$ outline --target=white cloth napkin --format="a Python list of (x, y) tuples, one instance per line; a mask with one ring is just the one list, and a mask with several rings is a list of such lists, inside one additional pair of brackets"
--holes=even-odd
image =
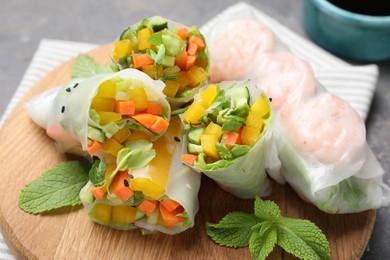
[[(375, 89), (378, 75), (378, 69), (376, 65), (356, 66), (352, 66), (330, 54), (307, 40), (302, 38), (267, 15), (256, 9), (244, 3), (238, 3), (228, 8), (206, 24), (200, 30), (206, 34), (209, 29), (220, 19), (225, 19), (226, 17), (240, 15), (251, 16), (268, 25), (281, 40), (295, 53), (312, 64), (317, 78), (329, 91), (347, 100), (358, 112), (363, 119), (366, 119)], [(40, 79), (56, 67), (71, 58), (97, 47), (95, 44), (43, 39), (40, 43), (28, 68), (6, 110), (0, 121), (0, 129), (5, 119), (20, 100)], [(7, 247), (1, 234), (0, 235), (0, 259), (15, 259)]]

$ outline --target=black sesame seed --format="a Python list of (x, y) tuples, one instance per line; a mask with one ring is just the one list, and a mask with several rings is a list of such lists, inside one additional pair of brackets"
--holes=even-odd
[(65, 106), (62, 106), (61, 111), (61, 113), (64, 113), (65, 111)]
[(180, 142), (181, 141), (179, 137), (175, 136), (174, 139), (176, 142)]
[(269, 101), (272, 102), (272, 98), (270, 96)]
[(66, 89), (67, 92), (71, 92), (71, 89), (69, 88)]
[(124, 182), (124, 186), (129, 187), (129, 184), (127, 180), (125, 178)]
[(134, 179), (134, 176), (131, 174), (129, 175), (130, 179)]
[(76, 88), (79, 84), (80, 83), (76, 83), (73, 87), (74, 88)]

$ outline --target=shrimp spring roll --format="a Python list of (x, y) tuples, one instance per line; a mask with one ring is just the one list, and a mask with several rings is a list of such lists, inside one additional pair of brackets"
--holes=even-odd
[(183, 119), (188, 130), (187, 139), (187, 153), (182, 156), (182, 161), (197, 171), (205, 174), (216, 182), (224, 189), (241, 198), (253, 198), (257, 195), (266, 195), (269, 191), (270, 186), (266, 174), (266, 169), (271, 172), (278, 172), (280, 165), (277, 155), (276, 147), (273, 141), (271, 126), (273, 119), (273, 115), (268, 99), (262, 91), (255, 86), (249, 87), (249, 82), (239, 81), (235, 82), (223, 82), (219, 84), (211, 85), (201, 91), (183, 115)]
[(329, 213), (352, 213), (381, 207), (390, 203), (390, 189), (383, 181), (384, 171), (367, 144), (364, 122), (353, 108), (345, 101), (327, 92), (321, 84), (316, 81), (310, 65), (289, 53), (281, 53), (277, 54), (264, 54), (256, 79), (257, 84), (273, 99), (271, 105), (274, 111), (275, 124), (274, 133), (280, 159), (282, 163), (282, 176), (304, 200), (311, 202), (320, 209)]
[(183, 165), (180, 161), (183, 146), (181, 141), (183, 137), (182, 125), (179, 117), (174, 117), (167, 131), (163, 136), (153, 143), (140, 139), (141, 140), (127, 142), (118, 154), (116, 162), (110, 164), (104, 161), (96, 161), (94, 169), (90, 174), (90, 182), (81, 190), (80, 197), (90, 218), (96, 222), (113, 228), (126, 230), (138, 227), (145, 233), (157, 231), (169, 234), (176, 234), (194, 226), (194, 218), (198, 208), (198, 201), (197, 196), (200, 185), (200, 174), (194, 171), (190, 167)]
[(33, 120), (42, 127), (46, 129), (47, 134), (56, 141), (57, 148), (62, 152), (67, 152), (89, 157), (91, 155), (114, 162), (118, 152), (126, 141), (136, 139), (140, 136), (146, 136), (151, 142), (163, 135), (169, 125), (170, 115), (170, 107), (164, 96), (157, 90), (165, 85), (161, 81), (153, 80), (144, 73), (134, 69), (127, 69), (116, 73), (102, 74), (86, 79), (74, 79), (61, 88), (53, 89), (35, 97), (26, 104), (26, 108)]
[(209, 62), (207, 46), (204, 37), (196, 26), (189, 28), (183, 25), (158, 16), (154, 16), (143, 20), (129, 27), (123, 31), (115, 45), (113, 56), (113, 60), (118, 64), (120, 68), (134, 68), (144, 72), (154, 79), (160, 79), (165, 82), (165, 86), (162, 90), (172, 107), (176, 108), (190, 101), (209, 76)]

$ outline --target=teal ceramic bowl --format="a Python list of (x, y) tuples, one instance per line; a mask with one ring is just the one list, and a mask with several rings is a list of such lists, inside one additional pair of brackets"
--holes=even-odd
[(316, 43), (335, 54), (345, 58), (361, 61), (375, 62), (377, 61), (390, 60), (390, 16), (376, 16), (354, 13), (340, 8), (326, 0), (304, 0), (303, 13), (303, 21), (305, 29), (308, 34)]

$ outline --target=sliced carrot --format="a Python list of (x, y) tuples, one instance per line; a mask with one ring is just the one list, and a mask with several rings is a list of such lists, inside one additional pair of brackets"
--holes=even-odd
[(185, 27), (179, 27), (176, 32), (179, 37), (184, 40), (188, 38), (188, 29)]
[(175, 60), (175, 65), (176, 65), (182, 70), (186, 70), (187, 60), (188, 55), (186, 50), (185, 50), (180, 54), (176, 55)]
[(97, 152), (102, 149), (102, 148), (101, 144), (97, 141), (93, 141), (93, 143), (92, 144), (88, 146), (88, 152), (92, 155), (93, 155)]
[(167, 211), (171, 212), (180, 206), (180, 204), (176, 201), (169, 199), (165, 199), (161, 201), (160, 200), (160, 205), (166, 209)]
[(115, 103), (114, 107), (114, 111), (123, 115), (127, 115), (129, 116), (134, 115), (135, 111), (135, 104), (133, 100), (116, 100)]
[(102, 187), (94, 187), (91, 192), (92, 193), (96, 200), (100, 200), (103, 199), (104, 196), (106, 192), (106, 187), (104, 186)]
[(224, 142), (224, 144), (226, 147), (227, 148), (229, 144), (241, 144), (241, 138), (239, 133), (237, 132), (228, 132), (224, 134), (228, 135), (227, 136), (227, 137)]
[(192, 55), (188, 55), (187, 60), (186, 67), (186, 71), (190, 70), (194, 65), (196, 60), (196, 56)]
[(157, 205), (157, 201), (153, 201), (145, 199), (139, 204), (138, 209), (145, 213), (148, 216), (155, 210)]
[(197, 49), (198, 51), (198, 45), (197, 47), (196, 43), (192, 42), (189, 42), (187, 50), (188, 55), (196, 55)]
[(198, 49), (201, 49), (205, 47), (205, 44), (202, 38), (198, 37), (194, 35), (189, 38), (189, 43), (191, 42), (195, 43), (198, 47)]
[(181, 162), (187, 164), (191, 166), (193, 166), (195, 161), (197, 160), (198, 156), (193, 154), (182, 154), (181, 157)]
[(183, 212), (184, 210), (181, 206), (177, 208), (171, 212), (167, 211), (160, 203), (160, 207), (159, 207), (162, 218), (164, 221), (167, 227), (171, 228), (176, 225), (180, 223), (184, 222), (185, 218), (181, 216), (177, 216), (177, 214), (179, 214)]
[(113, 193), (123, 202), (127, 201), (134, 193), (129, 186), (130, 186), (130, 179), (127, 171), (121, 171), (116, 174), (116, 175), (113, 181)]
[(134, 67), (134, 68), (139, 69), (146, 65), (150, 65), (154, 64), (154, 61), (147, 55), (149, 54), (143, 53), (145, 54), (140, 54), (136, 55), (134, 51), (132, 51), (132, 59)]
[(168, 128), (169, 124), (170, 123), (163, 118), (158, 116), (157, 120), (155, 122), (150, 128), (151, 131), (155, 133), (159, 134), (163, 132)]
[(140, 113), (140, 114), (133, 115), (132, 118), (134, 119), (144, 126), (148, 129), (150, 129), (154, 124), (157, 120), (158, 116), (144, 113)]
[(148, 114), (158, 115), (162, 115), (162, 107), (160, 103), (153, 103), (149, 102), (147, 107), (146, 110), (142, 111)]

